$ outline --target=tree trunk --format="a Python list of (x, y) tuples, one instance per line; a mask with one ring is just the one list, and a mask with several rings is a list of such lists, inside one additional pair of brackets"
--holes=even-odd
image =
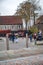
[(33, 12), (34, 24), (35, 26), (35, 15), (34, 10), (33, 8)]
[(27, 21), (26, 23), (26, 48), (28, 48), (28, 38), (27, 27)]
[(34, 26), (35, 24), (35, 12), (34, 14)]

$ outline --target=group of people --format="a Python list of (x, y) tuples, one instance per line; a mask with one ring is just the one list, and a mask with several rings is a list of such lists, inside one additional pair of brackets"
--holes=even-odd
[(35, 42), (37, 39), (42, 40), (42, 31), (40, 29), (36, 35), (36, 33), (32, 34), (30, 34), (29, 39), (30, 37), (30, 42), (32, 42), (32, 38), (34, 38)]
[(11, 34), (10, 41), (11, 39), (13, 43), (16, 42), (17, 44), (18, 40), (18, 35), (14, 35), (14, 33), (12, 33), (12, 36)]
[[(40, 38), (41, 41), (42, 37), (42, 31), (40, 29), (36, 35), (36, 33), (32, 34), (29, 35), (30, 41), (31, 42), (32, 42), (33, 37), (35, 41), (35, 45), (36, 43), (37, 38)], [(14, 40), (16, 42), (18, 42), (18, 35), (15, 36), (14, 33), (12, 33), (11, 38), (11, 39), (14, 44)]]

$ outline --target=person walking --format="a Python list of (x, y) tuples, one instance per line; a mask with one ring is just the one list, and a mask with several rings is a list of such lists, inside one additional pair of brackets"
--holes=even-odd
[(15, 37), (13, 32), (12, 35), (12, 41), (14, 44), (14, 37)]
[(37, 35), (35, 32), (33, 36), (34, 38), (35, 44), (36, 46), (36, 41)]
[(32, 42), (32, 34), (30, 34), (29, 39), (30, 37), (30, 42)]

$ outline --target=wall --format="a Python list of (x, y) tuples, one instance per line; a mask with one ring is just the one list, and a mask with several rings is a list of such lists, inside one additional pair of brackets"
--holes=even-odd
[(0, 25), (0, 30), (9, 30), (7, 29), (12, 30), (18, 30), (22, 29), (22, 25)]

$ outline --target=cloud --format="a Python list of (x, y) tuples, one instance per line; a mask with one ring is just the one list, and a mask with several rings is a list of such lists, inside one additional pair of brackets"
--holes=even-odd
[(18, 5), (20, 5), (18, 4), (24, 0), (0, 0), (1, 1), (0, 12), (3, 14), (7, 14), (5, 15), (10, 14), (12, 14), (10, 15), (14, 14), (15, 10), (16, 11)]
[(40, 5), (43, 10), (43, 0), (40, 0)]
[(6, 1), (4, 0), (0, 0), (0, 3)]
[[(0, 0), (0, 13), (2, 13), (2, 15), (9, 15), (10, 13), (10, 15), (14, 14), (18, 6), (21, 2), (26, 1), (24, 0)], [(43, 8), (43, 0), (40, 0), (40, 6), (41, 4)]]

